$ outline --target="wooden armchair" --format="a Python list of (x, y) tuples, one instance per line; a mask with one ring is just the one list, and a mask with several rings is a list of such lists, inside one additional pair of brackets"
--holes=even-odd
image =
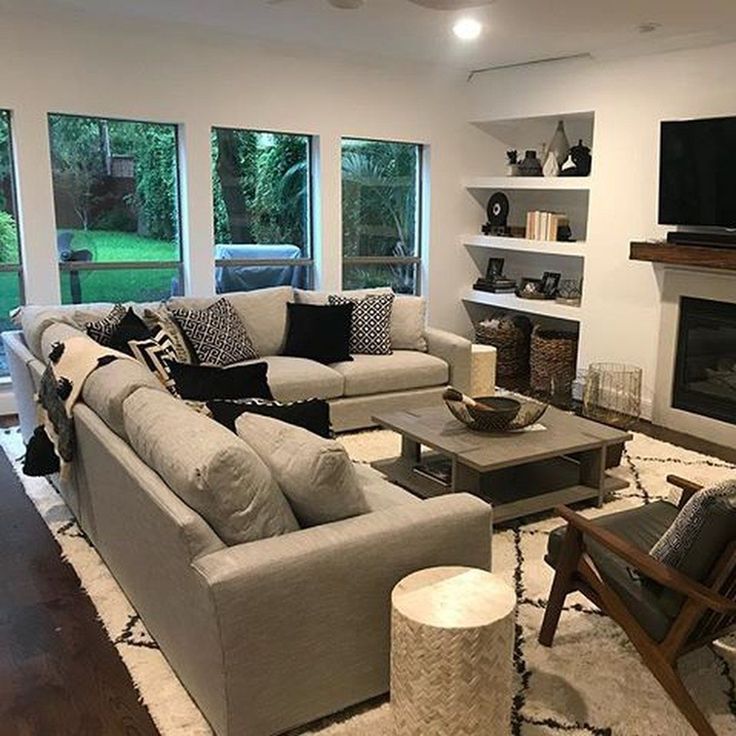
[(562, 506), (556, 512), (568, 523), (550, 535), (546, 560), (556, 570), (539, 639), (544, 646), (552, 645), (564, 603), (568, 593), (578, 590), (621, 626), (644, 661), (678, 708), (700, 736), (716, 736), (715, 731), (685, 688), (677, 671), (677, 660), (684, 653), (711, 642), (736, 629), (736, 528), (726, 542), (716, 562), (701, 582), (653, 558), (647, 552), (664, 532), (682, 507), (702, 487), (676, 476), (668, 476), (668, 481), (683, 490), (679, 507), (663, 501), (596, 519), (591, 521)]

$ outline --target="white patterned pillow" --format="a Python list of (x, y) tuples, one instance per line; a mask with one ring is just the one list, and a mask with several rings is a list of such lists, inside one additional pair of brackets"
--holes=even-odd
[(652, 557), (699, 580), (709, 573), (715, 561), (725, 548), (727, 543), (736, 539), (736, 480), (728, 480), (703, 489), (695, 493), (680, 511), (668, 529), (650, 551)]
[(370, 295), (361, 298), (354, 298), (337, 295), (329, 295), (328, 300), (329, 305), (353, 304), (349, 350), (350, 354), (388, 355), (392, 353), (391, 344), (391, 316), (394, 299), (393, 292), (384, 294)]
[(109, 346), (112, 337), (116, 329), (120, 324), (127, 313), (127, 309), (121, 303), (115, 305), (107, 316), (99, 320), (88, 322), (85, 325), (87, 335), (101, 345)]
[(178, 359), (173, 342), (165, 330), (159, 328), (150, 338), (143, 340), (132, 340), (127, 343), (132, 355), (155, 375), (172, 394), (178, 396), (174, 380), (170, 372), (169, 363)]
[(205, 309), (172, 309), (171, 313), (181, 327), (195, 351), (200, 363), (217, 366), (225, 366), (260, 357), (254, 347), (242, 321), (228, 300), (223, 297)]

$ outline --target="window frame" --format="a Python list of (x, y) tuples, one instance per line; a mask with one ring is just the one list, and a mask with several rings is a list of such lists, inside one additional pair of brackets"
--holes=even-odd
[(7, 121), (8, 131), (9, 166), (10, 174), (11, 196), (13, 211), (15, 215), (17, 234), (17, 240), (18, 260), (17, 264), (6, 264), (0, 263), (0, 273), (16, 273), (19, 281), (19, 299), (21, 304), (25, 304), (25, 281), (24, 274), (21, 224), (19, 215), (20, 211), (17, 183), (17, 171), (14, 147), (14, 130), (13, 111), (5, 108), (0, 108), (0, 113), (4, 113)]
[[(186, 282), (183, 233), (184, 225), (182, 195), (182, 168), (181, 125), (177, 123), (109, 116), (98, 114), (88, 114), (48, 111), (46, 115), (48, 128), (50, 163), (53, 156), (50, 120), (52, 116), (59, 116), (135, 124), (165, 126), (173, 128), (176, 157), (176, 173), (175, 182), (178, 260), (160, 261), (156, 260), (142, 261), (88, 262), (60, 261), (57, 254), (56, 262), (60, 281), (62, 273), (71, 273), (85, 271), (130, 270), (150, 270), (167, 269), (176, 270), (181, 286), (181, 295), (185, 295)], [(55, 212), (55, 237), (59, 235)], [(55, 196), (52, 165), (52, 196)]]
[[(276, 266), (274, 267), (295, 266), (307, 267), (308, 276), (308, 289), (314, 289), (316, 260), (314, 255), (315, 239), (315, 183), (314, 178), (315, 146), (317, 137), (313, 134), (290, 131), (235, 127), (222, 125), (210, 125), (211, 134), (216, 130), (298, 137), (307, 139), (307, 213), (308, 225), (306, 229), (308, 257), (304, 257), (296, 259), (214, 259), (214, 268)], [(219, 243), (214, 239), (215, 219), (213, 210), (212, 229), (215, 250), (220, 245), (229, 245), (225, 243)]]
[[(344, 228), (342, 228), (341, 237), (342, 288), (345, 288), (344, 277), (345, 266), (371, 266), (412, 265), (415, 269), (414, 289), (413, 295), (420, 296), (422, 292), (422, 273), (424, 233), (424, 180), (426, 144), (403, 140), (395, 140), (384, 138), (372, 138), (360, 136), (342, 136), (340, 140), (341, 184), (342, 190), (342, 159), (345, 141), (364, 141), (370, 143), (380, 143), (410, 145), (417, 149), (416, 196), (417, 201), (416, 205), (415, 250), (416, 255), (400, 257), (376, 256), (344, 256)], [(343, 213), (344, 203), (341, 203), (341, 222)]]

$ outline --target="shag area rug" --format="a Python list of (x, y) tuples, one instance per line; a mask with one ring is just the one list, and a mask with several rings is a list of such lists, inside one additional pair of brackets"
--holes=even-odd
[[(552, 576), (543, 559), (548, 534), (560, 521), (548, 517), (496, 531), (493, 540), (493, 569), (515, 589), (519, 599), (514, 657), (516, 688), (509, 734), (518, 736), (690, 736), (694, 733), (644, 666), (620, 629), (583, 598), (570, 599), (552, 649), (541, 648), (537, 640)], [(22, 477), (18, 463), (24, 449), (18, 429), (1, 431), (0, 444), (13, 463), (27, 493), (59, 543), (66, 559), (73, 565), (144, 701), (163, 736), (210, 736), (212, 732), (109, 571), (71, 515), (60, 496), (46, 480)], [(611, 496), (603, 509), (590, 508), (584, 512), (589, 518), (672, 496), (664, 477), (672, 472), (702, 483), (711, 483), (736, 474), (736, 466), (637, 434), (627, 447), (621, 466), (612, 472), (629, 482), (629, 488)], [(680, 668), (688, 687), (709, 718), (718, 734), (736, 735), (736, 636), (685, 656)], [(394, 736), (386, 699), (354, 708), (298, 731), (301, 735), (340, 736)], [(369, 462), (398, 454), (400, 442), (397, 434), (379, 430), (344, 436), (341, 440), (356, 462)]]

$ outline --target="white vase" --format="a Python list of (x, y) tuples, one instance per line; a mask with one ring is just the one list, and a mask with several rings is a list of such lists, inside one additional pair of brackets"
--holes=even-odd
[(552, 139), (549, 145), (548, 152), (553, 153), (557, 161), (558, 167), (561, 167), (568, 158), (570, 151), (570, 144), (564, 129), (564, 122), (560, 119)]

